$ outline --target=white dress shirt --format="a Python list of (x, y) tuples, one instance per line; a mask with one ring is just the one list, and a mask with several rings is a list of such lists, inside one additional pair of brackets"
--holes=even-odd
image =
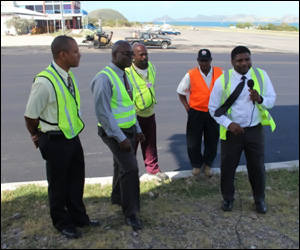
[[(217, 79), (211, 94), (208, 107), (211, 115), (219, 124), (227, 128), (233, 122), (238, 123), (242, 127), (250, 127), (255, 126), (261, 122), (261, 116), (259, 110), (258, 105), (262, 105), (263, 108), (268, 109), (272, 108), (275, 104), (276, 94), (274, 90), (273, 86), (269, 77), (265, 71), (263, 71), (265, 84), (265, 89), (264, 94), (260, 93), (263, 98), (263, 102), (259, 104), (256, 101), (254, 106), (253, 103), (250, 99), (249, 87), (247, 85), (247, 81), (251, 79), (250, 69), (246, 75), (246, 82), (244, 87), (241, 93), (231, 107), (231, 120), (225, 114), (219, 117), (214, 117), (215, 110), (219, 108), (222, 105), (221, 100), (223, 89), (222, 84), (220, 78)], [(230, 95), (236, 87), (241, 81), (242, 75), (237, 72), (234, 69), (231, 78), (231, 84)]]

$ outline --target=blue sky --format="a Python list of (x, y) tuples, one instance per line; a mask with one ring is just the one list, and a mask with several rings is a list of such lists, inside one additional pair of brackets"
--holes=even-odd
[(299, 1), (81, 1), (81, 8), (89, 12), (101, 8), (108, 8), (113, 9), (119, 12), (130, 21), (141, 21), (139, 22), (152, 21), (156, 18), (166, 15), (170, 16), (172, 18), (194, 17), (200, 14), (209, 16), (216, 15), (232, 15), (237, 14), (254, 15), (260, 17), (282, 17), (286, 15), (290, 15), (294, 17), (299, 17)]

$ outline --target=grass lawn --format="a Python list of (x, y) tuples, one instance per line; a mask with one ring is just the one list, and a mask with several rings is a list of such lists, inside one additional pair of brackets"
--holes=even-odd
[(54, 229), (50, 220), (47, 192), (47, 188), (33, 185), (24, 186), (12, 191), (1, 191), (1, 248), (37, 248), (42, 249), (46, 248), (107, 249), (123, 248), (136, 249), (194, 248), (213, 249), (241, 248), (264, 249), (299, 249), (299, 171), (278, 170), (267, 172), (266, 187), (266, 202), (268, 210), (267, 214), (263, 215), (256, 213), (251, 190), (247, 174), (238, 172), (236, 182), (236, 198), (232, 212), (222, 212), (221, 207), (222, 196), (221, 198), (219, 183), (219, 176), (216, 175), (209, 179), (204, 176), (186, 178), (160, 183), (155, 181), (147, 182), (141, 182), (141, 210), (139, 217), (143, 223), (143, 229), (136, 232), (126, 225), (120, 207), (110, 203), (111, 186), (97, 184), (85, 186), (84, 200), (90, 219), (100, 219), (101, 226), (94, 228), (78, 228), (83, 234), (82, 238), (74, 240), (67, 239)]

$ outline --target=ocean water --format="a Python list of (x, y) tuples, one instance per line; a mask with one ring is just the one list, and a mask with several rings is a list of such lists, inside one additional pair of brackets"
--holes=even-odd
[[(168, 23), (166, 24), (182, 26), (181, 25), (197, 27), (228, 27), (232, 24), (233, 25), (235, 25), (239, 22), (166, 22)], [(254, 22), (254, 25), (263, 25), (263, 26), (270, 23), (271, 22)], [(298, 28), (299, 30), (299, 23), (289, 23), (290, 26), (294, 26)], [(163, 22), (153, 22), (153, 24), (162, 25), (165, 23)], [(282, 23), (272, 23), (275, 25), (279, 25)]]

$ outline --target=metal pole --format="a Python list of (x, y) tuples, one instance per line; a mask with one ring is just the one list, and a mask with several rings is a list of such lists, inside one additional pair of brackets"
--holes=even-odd
[(98, 19), (99, 23), (99, 29), (102, 34), (102, 24), (101, 19)]
[(64, 2), (60, 1), (60, 5), (61, 17), (61, 23), (62, 31), (62, 35), (64, 35), (64, 27), (63, 12), (63, 4), (62, 3)]
[(47, 31), (49, 35), (49, 28), (48, 19), (46, 20), (47, 24)]

